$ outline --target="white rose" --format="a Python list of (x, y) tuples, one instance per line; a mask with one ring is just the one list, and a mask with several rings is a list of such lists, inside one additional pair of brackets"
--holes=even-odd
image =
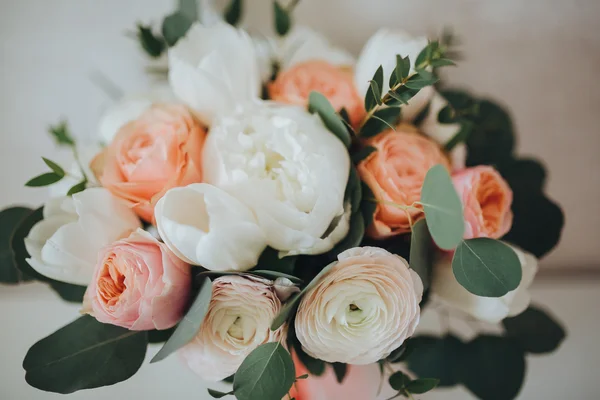
[(423, 288), (421, 280), (404, 259), (381, 248), (365, 247), (346, 250), (338, 256), (338, 261), (301, 300), (295, 320), (295, 328), (298, 339), (306, 353), (316, 358), (329, 362), (341, 362), (351, 364), (368, 364), (373, 363), (387, 356), (413, 334), (420, 317), (420, 304)]
[[(389, 77), (395, 69), (396, 63), (396, 55), (409, 56), (413, 66), (420, 51), (428, 45), (427, 37), (413, 37), (402, 31), (394, 31), (387, 29), (381, 29), (367, 41), (363, 48), (357, 62), (355, 69), (355, 82), (360, 94), (364, 97), (369, 87), (369, 82), (373, 77), (380, 64), (383, 68), (385, 78), (380, 92), (385, 93), (389, 90)], [(407, 105), (402, 106), (401, 116), (403, 121), (412, 121), (427, 103), (435, 90), (431, 86), (427, 86), (411, 99)], [(410, 71), (414, 72), (414, 68)]]
[(300, 107), (270, 103), (248, 104), (234, 114), (215, 121), (204, 147), (203, 153), (205, 181), (224, 189), (243, 202), (254, 212), (270, 246), (282, 252), (282, 256), (292, 254), (318, 254), (328, 251), (348, 233), (349, 208), (344, 209), (344, 193), (349, 174), (350, 162), (348, 151), (339, 139), (327, 130), (318, 116), (310, 114)]
[[(427, 115), (423, 120), (419, 128), (424, 133), (443, 146), (447, 144), (461, 129), (460, 123), (452, 123), (446, 124), (438, 122), (438, 115), (441, 110), (449, 104), (444, 97), (435, 91), (431, 98), (429, 110)], [(460, 170), (465, 168), (467, 149), (465, 143), (459, 143), (450, 151), (450, 156), (453, 170)]]
[(233, 270), (238, 271), (249, 269), (256, 265), (260, 255), (266, 246), (266, 240), (251, 211), (242, 203), (221, 189), (205, 183), (200, 183), (171, 189), (160, 199), (155, 208), (155, 218), (159, 234), (170, 250), (183, 260), (194, 265), (200, 265), (210, 270), (217, 271)]
[(44, 219), (34, 225), (25, 241), (25, 245), (30, 257), (26, 260), (36, 272), (55, 280), (80, 285), (87, 285), (91, 280), (99, 249), (127, 236), (141, 226), (139, 219), (129, 207), (113, 196), (104, 188), (90, 188), (72, 196), (51, 199), (43, 208)]
[(522, 266), (522, 278), (518, 288), (499, 298), (483, 297), (472, 294), (460, 285), (454, 276), (451, 265), (451, 260), (448, 256), (438, 261), (433, 270), (431, 287), (432, 299), (446, 307), (460, 311), (480, 320), (492, 323), (497, 323), (507, 317), (518, 315), (528, 307), (530, 300), (528, 289), (532, 282), (537, 271), (538, 265), (537, 259), (531, 254), (523, 251), (511, 245), (510, 246), (517, 254)]
[(260, 97), (261, 81), (253, 44), (247, 33), (224, 23), (216, 22), (210, 26), (195, 24), (191, 27), (184, 38), (180, 39), (174, 47), (169, 50), (169, 81), (176, 96), (193, 109), (202, 120), (209, 125), (215, 116), (226, 112), (238, 104)]
[(179, 351), (189, 367), (202, 378), (211, 381), (219, 381), (235, 373), (247, 355), (262, 344), (277, 341), (285, 343), (286, 325), (272, 332), (269, 325), (281, 309), (281, 301), (277, 296), (272, 281), (248, 276), (230, 276), (217, 277), (212, 284), (212, 296), (208, 310), (197, 336)]

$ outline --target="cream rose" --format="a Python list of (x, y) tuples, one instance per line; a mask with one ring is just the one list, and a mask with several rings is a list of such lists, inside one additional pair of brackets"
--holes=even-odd
[(463, 312), (477, 319), (492, 323), (497, 323), (507, 317), (518, 315), (526, 309), (530, 302), (529, 287), (532, 283), (538, 268), (538, 261), (533, 255), (514, 246), (509, 245), (516, 253), (521, 263), (522, 269), (522, 278), (518, 287), (514, 290), (499, 298), (482, 297), (472, 294), (460, 285), (453, 274), (451, 263), (451, 257), (446, 256), (437, 261), (433, 269), (431, 288), (432, 300), (436, 301), (449, 308)]
[(212, 296), (208, 310), (197, 336), (188, 344), (181, 349), (180, 353), (190, 368), (204, 380), (219, 381), (235, 373), (247, 355), (261, 344), (278, 341), (285, 343), (286, 326), (282, 326), (277, 331), (271, 331), (270, 326), (273, 319), (281, 310), (281, 302), (277, 295), (273, 282), (251, 276), (225, 276), (215, 279), (212, 285)]
[(387, 356), (413, 334), (421, 316), (419, 304), (424, 290), (420, 277), (408, 265), (405, 260), (380, 248), (370, 247), (347, 249), (338, 256), (338, 261), (302, 299), (295, 320), (296, 334), (304, 350), (311, 356), (329, 362), (341, 362), (351, 364), (368, 364), (373, 363)]
[(295, 254), (318, 254), (328, 251), (347, 234), (349, 214), (344, 207), (344, 193), (349, 174), (350, 162), (348, 152), (342, 142), (326, 129), (318, 116), (310, 114), (300, 107), (270, 103), (251, 104), (229, 116), (218, 119), (213, 126), (205, 144), (203, 170), (205, 174), (205, 182), (222, 188), (243, 202), (254, 212), (270, 246), (281, 251), (282, 255)]

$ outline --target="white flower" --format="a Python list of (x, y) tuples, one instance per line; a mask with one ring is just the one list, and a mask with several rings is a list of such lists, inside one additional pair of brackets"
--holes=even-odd
[[(402, 31), (394, 31), (386, 29), (381, 29), (367, 41), (363, 48), (357, 62), (355, 69), (355, 83), (361, 95), (365, 95), (369, 87), (369, 83), (380, 64), (383, 68), (385, 78), (380, 92), (385, 93), (389, 90), (389, 77), (395, 69), (396, 63), (396, 55), (409, 56), (413, 66), (420, 51), (428, 45), (427, 37), (413, 37)], [(408, 105), (402, 106), (401, 116), (403, 121), (412, 121), (429, 100), (433, 92), (432, 86), (427, 86), (410, 100)], [(414, 68), (410, 70), (414, 72)]]
[(451, 259), (447, 257), (438, 261), (433, 270), (431, 289), (432, 299), (449, 308), (458, 310), (480, 320), (492, 323), (497, 323), (507, 317), (518, 315), (528, 307), (530, 300), (528, 289), (533, 280), (538, 268), (538, 261), (534, 256), (511, 245), (511, 247), (517, 254), (522, 266), (522, 278), (518, 288), (499, 298), (483, 297), (472, 294), (460, 285), (454, 276), (451, 265)]
[[(460, 123), (451, 123), (447, 124), (438, 122), (438, 115), (441, 110), (449, 104), (443, 96), (435, 91), (431, 99), (428, 113), (418, 128), (424, 133), (443, 146), (447, 144), (461, 129)], [(467, 149), (465, 143), (459, 143), (450, 151), (450, 156), (453, 170), (460, 170), (465, 168), (466, 155)]]
[(247, 270), (255, 266), (260, 255), (266, 246), (266, 240), (251, 211), (242, 203), (221, 189), (205, 183), (199, 183), (171, 189), (160, 199), (155, 208), (155, 217), (159, 234), (171, 251), (184, 261), (194, 265), (200, 265), (212, 271)]
[(327, 130), (318, 116), (310, 114), (300, 107), (270, 103), (249, 104), (232, 115), (217, 120), (213, 126), (205, 144), (203, 153), (205, 181), (224, 189), (243, 202), (254, 212), (270, 246), (281, 251), (281, 256), (292, 254), (316, 254), (328, 251), (347, 234), (349, 213), (344, 212), (344, 193), (349, 173), (350, 163), (348, 152), (340, 140)]
[(295, 320), (295, 328), (298, 339), (306, 353), (316, 358), (329, 362), (341, 362), (351, 364), (371, 364), (387, 356), (413, 334), (420, 318), (420, 303), (423, 290), (422, 282), (418, 275), (408, 267), (406, 260), (383, 249), (372, 247), (347, 249), (338, 256), (338, 261), (301, 300)]
[(253, 44), (247, 33), (224, 23), (217, 22), (210, 26), (195, 24), (191, 27), (184, 38), (180, 39), (174, 47), (169, 50), (169, 81), (176, 96), (193, 109), (202, 120), (209, 125), (214, 117), (225, 112), (246, 101), (258, 98), (261, 88), (261, 82)]
[(212, 286), (212, 296), (208, 310), (197, 336), (179, 351), (189, 367), (203, 379), (214, 381), (221, 380), (235, 373), (247, 355), (263, 343), (279, 341), (285, 343), (286, 325), (273, 332), (270, 328), (272, 321), (281, 309), (281, 302), (276, 293), (272, 281), (248, 276), (239, 276), (229, 275), (215, 279)]
[(273, 72), (273, 67), (277, 57), (277, 41), (272, 37), (261, 35), (252, 35), (251, 38), (253, 43), (260, 75), (262, 82), (266, 82), (271, 79)]
[(101, 248), (129, 235), (133, 231), (141, 227), (141, 223), (133, 211), (105, 189), (99, 188), (90, 188), (72, 196), (51, 199), (43, 208), (44, 219), (34, 225), (25, 241), (25, 245), (30, 257), (26, 261), (39, 273), (54, 280), (86, 286), (91, 280), (98, 253)]

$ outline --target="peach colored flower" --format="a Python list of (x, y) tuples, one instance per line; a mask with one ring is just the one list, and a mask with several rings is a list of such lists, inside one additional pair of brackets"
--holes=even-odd
[(272, 281), (248, 275), (230, 275), (216, 278), (212, 285), (212, 296), (207, 314), (196, 337), (180, 350), (180, 354), (191, 369), (202, 378), (211, 381), (219, 381), (235, 373), (247, 355), (261, 344), (278, 341), (285, 343), (285, 336), (287, 329), (285, 325), (272, 332), (270, 326), (274, 317), (278, 314), (281, 308), (281, 301), (277, 295), (276, 288)]
[(153, 210), (156, 203), (168, 189), (202, 181), (202, 152), (206, 131), (184, 106), (178, 105), (157, 104), (149, 108), (137, 119), (121, 127), (112, 143), (92, 161), (91, 167), (102, 185), (118, 197), (126, 200), (141, 218), (149, 222), (153, 221)]
[(420, 200), (421, 190), (427, 171), (436, 164), (441, 164), (450, 169), (449, 162), (437, 143), (426, 137), (419, 134), (415, 127), (403, 124), (396, 128), (396, 131), (390, 130), (381, 133), (367, 141), (368, 145), (375, 147), (377, 151), (372, 153), (358, 165), (358, 171), (362, 180), (369, 186), (377, 202), (374, 218), (367, 231), (368, 235), (375, 238), (383, 238), (411, 231), (410, 221), (415, 222), (424, 215), (421, 206), (415, 206), (406, 210), (401, 207), (410, 206)]
[(189, 266), (174, 255), (165, 245), (143, 230), (139, 229), (126, 238), (118, 241), (106, 247), (100, 252), (92, 281), (85, 293), (83, 311), (95, 317), (98, 321), (124, 327), (131, 330), (167, 329), (175, 325), (183, 316), (189, 297), (191, 285), (191, 271)]
[(465, 239), (481, 237), (487, 237), (497, 239), (505, 235), (511, 228), (513, 215), (511, 209), (513, 194), (508, 184), (496, 170), (489, 166), (479, 166), (468, 168), (454, 175), (452, 179), (455, 187), (463, 204), (463, 210), (465, 221)]
[(361, 121), (365, 113), (363, 102), (354, 84), (351, 72), (345, 69), (321, 60), (310, 60), (295, 65), (279, 74), (276, 79), (268, 85), (269, 96), (273, 100), (294, 105), (307, 106), (310, 92), (317, 91), (324, 95), (336, 110), (346, 109), (352, 125), (357, 126)]
[(406, 260), (383, 249), (374, 247), (359, 247), (347, 250), (338, 255), (338, 261), (301, 300), (295, 320), (296, 335), (304, 351), (313, 357), (329, 362), (338, 362), (363, 365), (373, 363), (387, 356), (413, 334), (420, 318), (420, 303), (423, 291), (423, 285), (418, 275), (410, 269)]

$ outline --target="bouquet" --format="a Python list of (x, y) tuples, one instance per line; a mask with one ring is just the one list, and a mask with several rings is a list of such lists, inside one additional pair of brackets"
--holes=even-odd
[[(512, 121), (503, 106), (465, 91), (449, 88), (440, 81), (444, 69), (454, 66), (458, 55), (455, 38), (446, 31), (438, 40), (411, 36), (399, 30), (381, 29), (368, 40), (357, 58), (310, 29), (292, 25), (295, 2), (273, 2), (275, 29), (274, 37), (253, 35), (237, 27), (243, 11), (242, 0), (232, 0), (221, 15), (211, 6), (199, 11), (195, 1), (181, 0), (178, 10), (164, 19), (160, 30), (140, 23), (136, 32), (142, 48), (155, 60), (152, 70), (169, 78), (146, 95), (125, 96), (109, 109), (99, 124), (99, 141), (92, 146), (79, 146), (65, 121), (49, 129), (58, 144), (73, 149), (74, 163), (68, 168), (43, 157), (48, 170), (25, 184), (31, 187), (50, 186), (51, 196), (41, 208), (11, 207), (1, 212), (3, 258), (2, 283), (45, 282), (67, 301), (81, 302), (81, 317), (31, 346), (24, 359), (25, 379), (32, 387), (61, 394), (113, 384), (130, 378), (143, 365), (149, 342), (162, 346), (149, 362), (158, 362), (177, 352), (184, 363), (204, 381), (222, 382), (208, 392), (214, 399), (232, 395), (241, 400), (376, 398), (385, 380), (397, 396), (410, 398), (438, 387), (463, 385), (480, 399), (513, 399), (524, 381), (525, 355), (555, 351), (565, 335), (560, 325), (542, 309), (530, 305), (529, 290), (541, 257), (557, 244), (563, 222), (561, 209), (544, 195), (545, 170), (537, 160), (516, 156)], [(469, 340), (446, 328), (441, 336), (418, 333), (421, 312), (428, 308), (442, 317), (478, 321)], [(380, 378), (348, 380), (362, 365), (379, 364)]]

